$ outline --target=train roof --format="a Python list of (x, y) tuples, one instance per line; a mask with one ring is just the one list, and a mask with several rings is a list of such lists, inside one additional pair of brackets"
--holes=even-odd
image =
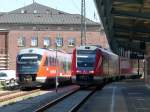
[(26, 49), (21, 49), (18, 54), (20, 55), (20, 54), (33, 53), (39, 54), (42, 55), (47, 51), (46, 49), (38, 48), (24, 48)]
[(99, 49), (99, 47), (91, 45), (85, 45), (81, 46), (75, 48), (78, 50), (96, 50), (98, 47)]
[[(20, 50), (18, 54), (19, 55), (23, 54), (34, 53), (42, 55), (47, 52), (48, 53), (53, 56), (56, 56), (56, 50), (50, 49), (36, 48), (27, 48)], [(67, 56), (69, 59), (70, 56), (71, 55), (61, 51), (57, 51), (58, 56), (62, 56), (60, 57)]]
[(110, 50), (105, 48), (100, 47), (102, 46), (94, 45), (84, 45), (82, 46), (76, 47), (77, 50), (94, 50), (99, 49), (103, 52), (107, 54), (113, 55), (117, 55), (116, 56), (118, 55), (114, 53)]

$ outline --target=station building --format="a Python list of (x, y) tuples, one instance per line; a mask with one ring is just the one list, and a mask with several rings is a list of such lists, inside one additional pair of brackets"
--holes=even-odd
[[(77, 14), (71, 14), (51, 8), (37, 3), (34, 3), (29, 5), (6, 13), (0, 13), (0, 69), (16, 69), (16, 57), (19, 50), (24, 48), (35, 47), (43, 48), (45, 47), (55, 49), (56, 45), (55, 46), (56, 40), (58, 44), (58, 48), (72, 54), (72, 50), (75, 46), (79, 46), (81, 43), (81, 15)], [(104, 33), (101, 33), (100, 24), (91, 20), (86, 18), (86, 44), (92, 44), (101, 45), (101, 46), (106, 48), (108, 47), (108, 43)]]

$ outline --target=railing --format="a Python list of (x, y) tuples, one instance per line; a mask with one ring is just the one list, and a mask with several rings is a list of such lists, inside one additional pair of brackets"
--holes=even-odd
[(5, 49), (0, 49), (0, 70), (3, 70), (8, 69), (9, 57), (7, 53), (7, 50)]

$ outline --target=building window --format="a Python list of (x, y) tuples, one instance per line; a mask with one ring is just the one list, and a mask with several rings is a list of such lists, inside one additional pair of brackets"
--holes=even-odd
[(56, 37), (56, 42), (58, 47), (64, 46), (63, 45), (63, 38), (61, 37)]
[(46, 9), (46, 12), (47, 14), (50, 13), (50, 9)]
[(21, 12), (22, 14), (27, 13), (27, 10), (22, 9)]
[(75, 38), (72, 37), (68, 39), (68, 46), (75, 46)]
[(31, 46), (37, 46), (38, 44), (38, 38), (36, 37), (32, 37), (31, 40)]
[(34, 25), (32, 29), (35, 30), (37, 29)]
[(22, 9), (21, 12), (22, 13), (26, 12)]
[(19, 47), (21, 47), (25, 46), (25, 37), (22, 37), (22, 36), (18, 38), (17, 42)]
[(44, 41), (43, 45), (44, 43), (44, 47), (49, 47), (50, 45), (50, 38), (48, 37), (44, 37)]
[(37, 9), (36, 11), (35, 9), (33, 13), (37, 13)]

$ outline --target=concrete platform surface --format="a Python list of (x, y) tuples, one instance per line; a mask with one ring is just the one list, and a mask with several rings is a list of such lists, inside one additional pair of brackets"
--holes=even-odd
[(118, 82), (114, 82), (105, 86), (102, 90), (97, 91), (86, 103), (79, 111), (80, 112), (150, 112), (150, 89), (145, 85), (144, 81), (135, 79), (136, 80), (126, 80)]

